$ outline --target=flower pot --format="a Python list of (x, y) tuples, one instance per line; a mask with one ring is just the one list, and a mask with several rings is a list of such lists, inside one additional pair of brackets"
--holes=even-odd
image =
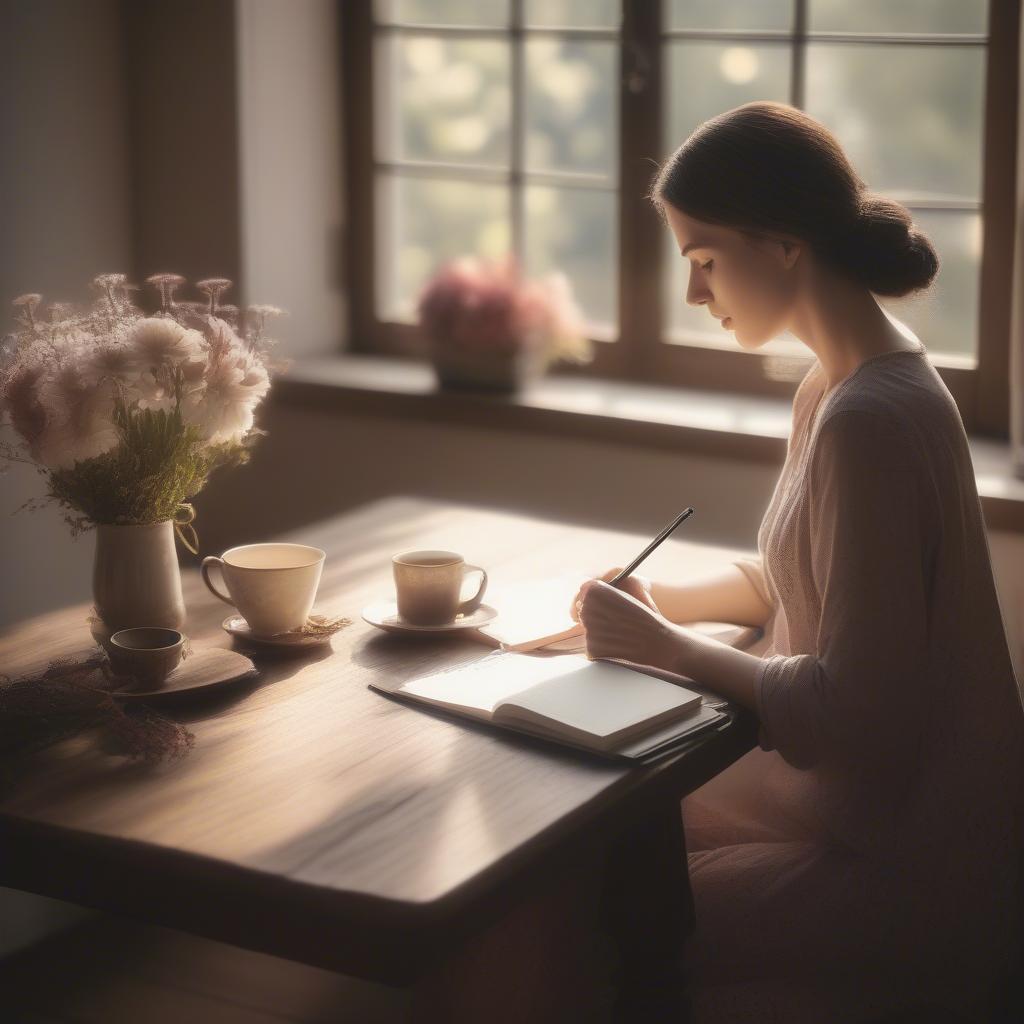
[(97, 619), (92, 624), (93, 638), (105, 646), (111, 634), (123, 629), (151, 626), (180, 630), (185, 623), (185, 611), (172, 519), (149, 525), (117, 525), (101, 524), (96, 527), (96, 542), (93, 575), (93, 593)]
[(543, 375), (547, 365), (543, 353), (533, 349), (524, 349), (513, 351), (484, 351), (468, 348), (447, 348), (436, 345), (432, 351), (432, 361), (439, 388), (446, 390), (469, 390), (496, 393), (514, 393), (530, 382)]

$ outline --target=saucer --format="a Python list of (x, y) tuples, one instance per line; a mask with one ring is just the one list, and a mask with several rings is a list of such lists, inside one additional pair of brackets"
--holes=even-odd
[(254, 633), (245, 618), (238, 614), (232, 614), (222, 621), (222, 627), (232, 636), (249, 643), (280, 648), (301, 648), (318, 646), (329, 643), (332, 634), (323, 635), (307, 634), (297, 630), (271, 635)]
[(407, 622), (398, 615), (396, 600), (378, 602), (367, 606), (362, 611), (363, 620), (370, 624), (389, 632), (448, 632), (479, 627), (495, 618), (499, 612), (491, 606), (483, 603), (474, 611), (466, 615), (459, 615), (451, 622), (438, 625), (420, 625)]
[(134, 686), (111, 690), (111, 695), (119, 700), (136, 701), (150, 701), (174, 698), (193, 694), (198, 691), (208, 691), (224, 685), (256, 676), (257, 670), (251, 660), (233, 651), (216, 648), (204, 648), (185, 659), (166, 678), (160, 686), (147, 689)]

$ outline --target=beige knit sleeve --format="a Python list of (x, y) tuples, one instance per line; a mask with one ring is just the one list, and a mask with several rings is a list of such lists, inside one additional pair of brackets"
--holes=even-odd
[(913, 754), (915, 732), (927, 699), (929, 565), (932, 541), (925, 530), (926, 470), (907, 435), (871, 413), (847, 409), (824, 423), (812, 455), (809, 493), (813, 584), (820, 601), (815, 652), (764, 658), (755, 681), (755, 695), (763, 734), (790, 764), (800, 769), (835, 761), (857, 771), (891, 772)]

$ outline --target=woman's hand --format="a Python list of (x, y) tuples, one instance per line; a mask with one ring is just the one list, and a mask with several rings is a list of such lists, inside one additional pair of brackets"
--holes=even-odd
[(755, 681), (763, 660), (673, 622), (662, 615), (641, 577), (629, 577), (617, 588), (606, 582), (622, 570), (612, 569), (601, 579), (587, 580), (581, 587), (574, 602), (574, 616), (584, 626), (587, 658), (615, 658), (663, 669), (689, 677), (757, 714)]
[[(651, 582), (647, 577), (638, 575), (630, 575), (618, 585), (618, 589), (629, 594), (656, 612), (660, 611), (651, 594)], [(577, 592), (572, 601), (570, 613), (574, 621), (580, 621), (579, 610), (585, 590), (591, 583), (596, 582), (597, 578), (585, 582)], [(621, 566), (606, 571), (599, 579), (605, 582), (609, 581), (622, 571)]]
[(578, 602), (579, 620), (585, 629), (587, 658), (617, 658), (676, 671), (675, 665), (677, 649), (682, 641), (681, 630), (662, 616), (647, 592), (645, 601), (602, 580), (587, 580), (580, 589), (580, 598)]

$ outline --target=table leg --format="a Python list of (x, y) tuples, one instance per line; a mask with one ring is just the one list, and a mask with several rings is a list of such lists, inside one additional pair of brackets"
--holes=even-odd
[(691, 1017), (683, 961), (684, 944), (695, 923), (693, 896), (689, 881), (684, 830), (679, 802), (675, 800), (661, 807), (618, 836), (609, 849), (603, 904), (605, 921), (618, 954), (619, 968), (614, 1014), (617, 1021), (669, 1022), (683, 1024)]
[(472, 940), (414, 987), (411, 1000), (411, 1021), (418, 1024), (609, 1024), (613, 996), (609, 976), (615, 960), (601, 918), (601, 893), (605, 863), (599, 849), (590, 857), (581, 857), (568, 869), (537, 873), (536, 889), (492, 926)]
[(592, 857), (579, 857), (569, 869), (539, 877), (536, 891), (414, 987), (412, 1002), (414, 1024), (505, 1024), (565, 1024), (607, 1024), (610, 1020), (627, 1024), (686, 1023), (690, 1013), (683, 963), (684, 942), (695, 923), (680, 805), (676, 799), (639, 820)]

